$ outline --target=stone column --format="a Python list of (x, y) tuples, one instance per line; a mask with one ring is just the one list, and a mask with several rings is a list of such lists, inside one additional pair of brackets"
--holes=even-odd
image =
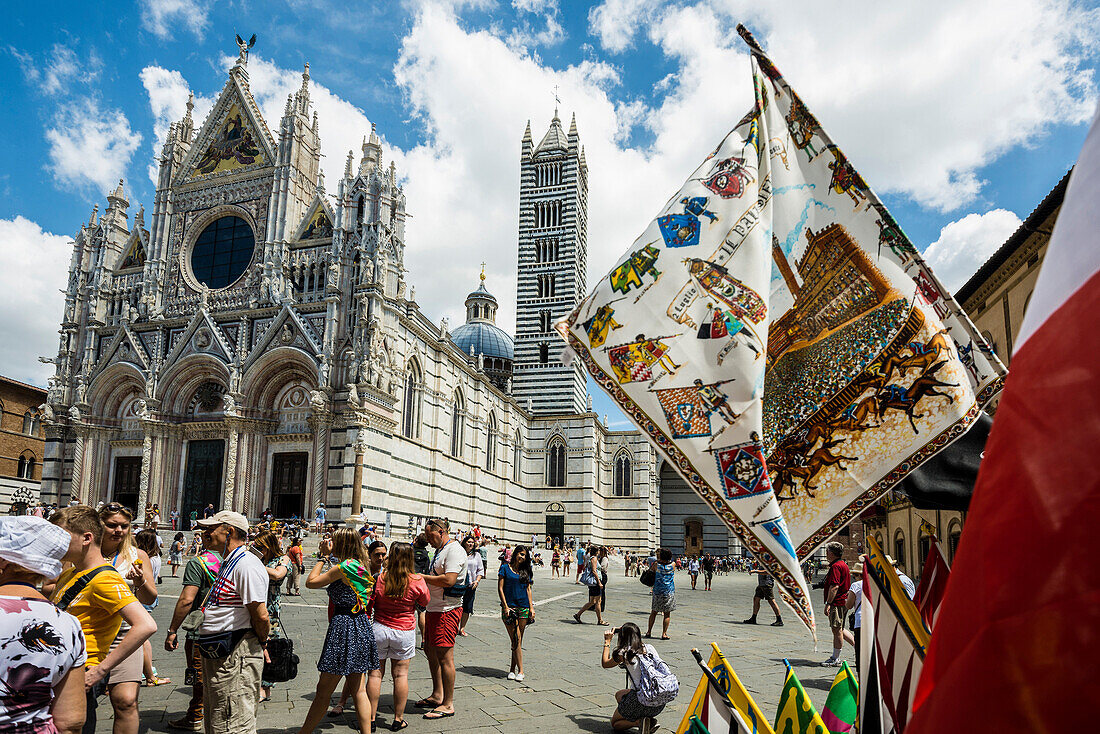
[(72, 466), (72, 471), (70, 482), (69, 498), (81, 501), (83, 478), (83, 468), (85, 435), (83, 428), (75, 428), (76, 435), (74, 443)]
[(351, 504), (352, 514), (345, 520), (347, 527), (358, 528), (363, 522), (361, 509), (362, 503), (362, 491), (364, 464), (364, 457), (367, 445), (366, 436), (366, 426), (360, 424), (353, 446), (355, 454), (355, 463), (352, 486), (352, 500)]
[(227, 421), (228, 435), (223, 504), (223, 508), (228, 510), (239, 511), (236, 506), (235, 490), (237, 471), (237, 461), (239, 434), (239, 428), (236, 422)]
[(47, 424), (45, 431), (46, 435), (40, 494), (43, 502), (50, 501), (56, 502), (61, 505), (62, 474), (66, 447), (67, 447), (66, 432), (63, 427), (55, 424)]
[[(329, 456), (329, 434), (332, 418), (332, 414), (326, 410), (315, 410), (314, 414), (309, 417), (307, 421), (309, 427), (314, 436), (313, 451), (314, 469), (311, 484), (311, 490), (307, 493), (307, 506), (304, 515), (308, 517), (313, 507), (319, 502), (323, 502), (328, 506), (328, 499), (326, 495), (327, 485), (327, 475)], [(308, 501), (312, 496), (312, 504)]]
[(147, 522), (146, 511), (146, 506), (149, 501), (149, 489), (151, 469), (153, 442), (153, 434), (149, 425), (143, 423), (144, 436), (143, 441), (139, 486), (139, 492), (136, 510), (139, 524), (144, 526)]

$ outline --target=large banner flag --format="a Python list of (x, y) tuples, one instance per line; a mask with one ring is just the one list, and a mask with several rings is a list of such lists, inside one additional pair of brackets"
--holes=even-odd
[(887, 725), (884, 730), (894, 729), (899, 734), (905, 731), (930, 635), (915, 604), (909, 597), (896, 571), (873, 537), (867, 536), (868, 552), (864, 566), (863, 605), (861, 616), (861, 629), (868, 628), (870, 645), (866, 635), (861, 641), (861, 653), (867, 657), (861, 661), (861, 670), (874, 672), (876, 689), (882, 701), (868, 701), (867, 706), (876, 708), (875, 716)]
[[(1004, 370), (964, 314), (936, 280), (884, 206), (745, 30), (750, 47), (756, 106), (702, 162), (610, 272), (557, 328), (594, 378), (777, 580), (781, 596), (811, 628), (812, 610), (799, 562), (904, 476), (963, 433), (1000, 386)], [(612, 318), (620, 326), (605, 339), (586, 325)]]
[(853, 731), (858, 713), (858, 706), (859, 686), (855, 675), (845, 660), (837, 673), (831, 686), (825, 705), (821, 712), (821, 717), (831, 734), (846, 734)]
[(712, 643), (712, 651), (708, 661), (704, 666), (701, 656), (693, 649), (693, 653), (704, 672), (680, 724), (676, 730), (677, 734), (685, 734), (690, 731), (692, 717), (696, 718), (713, 731), (726, 731), (713, 725), (716, 716), (724, 716), (728, 727), (729, 715), (724, 713), (725, 707), (721, 700), (729, 701), (748, 734), (774, 734), (769, 723), (716, 644)]
[(930, 631), (934, 628), (935, 619), (945, 594), (950, 572), (950, 568), (943, 551), (942, 545), (930, 525), (926, 521), (922, 521), (922, 531), (932, 530), (927, 533), (931, 541), (930, 549), (922, 567), (920, 581), (915, 594), (914, 600), (919, 610), (924, 623)]
[(828, 729), (813, 705), (789, 663), (785, 660), (787, 671), (784, 686), (781, 693), (776, 715), (775, 730), (781, 734), (827, 734)]
[[(1100, 117), (1098, 113), (1075, 166), (1015, 348), (1010, 377), (996, 415), (962, 537), (920, 681), (912, 725), (913, 732), (980, 731), (1076, 732), (1097, 730), (1097, 668), (1100, 657), (1100, 569), (1096, 523), (1100, 510), (1100, 333), (1095, 324), (1100, 305)], [(1020, 569), (1035, 568), (1022, 583)]]

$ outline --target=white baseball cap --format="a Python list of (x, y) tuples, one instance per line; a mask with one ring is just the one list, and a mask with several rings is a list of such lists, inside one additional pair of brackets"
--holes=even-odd
[(12, 517), (0, 517), (0, 557), (33, 573), (52, 579), (58, 577), (62, 571), (61, 561), (68, 551), (70, 544), (71, 536), (68, 531), (50, 522), (36, 516), (16, 516)]
[(222, 524), (225, 524), (247, 533), (249, 529), (249, 524), (247, 519), (243, 514), (227, 510), (223, 510), (215, 514), (210, 518), (195, 521), (197, 525), (204, 527), (215, 527)]

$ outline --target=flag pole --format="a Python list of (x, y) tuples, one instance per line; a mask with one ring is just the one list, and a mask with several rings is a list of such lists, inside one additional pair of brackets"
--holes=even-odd
[(691, 653), (707, 679), (710, 687), (713, 690), (721, 697), (721, 700), (731, 712), (730, 725), (729, 734), (739, 734), (738, 723), (739, 716), (736, 708), (728, 698), (724, 692), (722, 687), (707, 664), (703, 660), (701, 654), (697, 648), (692, 648)]

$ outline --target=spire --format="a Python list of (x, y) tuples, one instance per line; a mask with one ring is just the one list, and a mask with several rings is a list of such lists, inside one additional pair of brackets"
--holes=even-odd
[(532, 141), (531, 125), (530, 120), (528, 120), (523, 138), (523, 142), (531, 143)]
[(318, 175), (317, 192), (318, 196), (323, 196), (325, 192), (325, 188), (324, 175), (323, 171), (318, 170)]
[(89, 226), (92, 227), (96, 226), (98, 223), (98, 203), (96, 203), (93, 208), (93, 211), (90, 218), (89, 222)]
[(178, 127), (178, 132), (180, 137), (183, 142), (190, 142), (193, 132), (193, 119), (192, 115), (194, 107), (194, 95), (190, 91), (186, 105), (186, 111), (183, 119)]
[(574, 137), (578, 136), (575, 111), (572, 115), (571, 123), (569, 131), (569, 136)]
[(363, 157), (361, 165), (361, 172), (381, 163), (381, 152), (380, 141), (376, 133), (376, 125), (372, 122), (370, 136), (364, 136), (362, 147)]
[(128, 208), (129, 203), (125, 196), (123, 179), (120, 179), (116, 188), (107, 198), (109, 205), (109, 209), (121, 208), (123, 209)]
[(345, 179), (350, 179), (352, 176), (352, 167), (354, 155), (354, 150), (349, 150), (347, 158), (345, 167), (344, 174)]

